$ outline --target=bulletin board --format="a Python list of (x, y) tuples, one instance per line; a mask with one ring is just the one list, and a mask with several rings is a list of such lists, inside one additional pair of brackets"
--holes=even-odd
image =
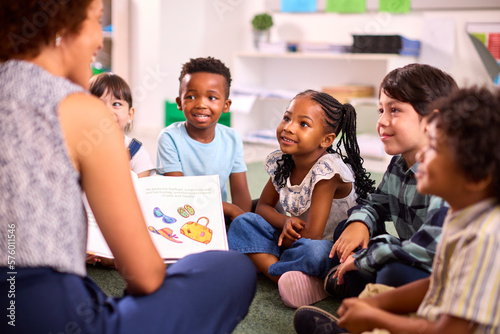
[[(500, 0), (436, 0), (411, 0), (411, 10), (457, 10), (464, 9), (462, 10), (485, 9), (500, 9)], [(366, 4), (367, 10), (378, 10), (379, 0), (366, 0)]]
[(473, 0), (475, 1), (467, 0), (443, 0), (439, 1), (433, 0), (411, 0), (411, 8), (419, 10), (430, 9), (446, 9), (450, 10), (457, 9), (489, 9), (496, 8), (500, 9), (500, 0)]

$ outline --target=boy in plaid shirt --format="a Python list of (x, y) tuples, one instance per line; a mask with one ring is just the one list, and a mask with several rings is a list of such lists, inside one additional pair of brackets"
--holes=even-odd
[[(425, 64), (412, 64), (391, 71), (380, 84), (379, 101), (379, 119), (377, 123), (377, 129), (387, 154), (394, 155), (380, 184), (374, 193), (369, 196), (366, 203), (353, 209), (341, 234), (332, 248), (330, 256), (338, 256), (340, 264), (332, 269), (325, 279), (325, 288), (328, 293), (340, 297), (357, 296), (363, 289), (367, 283), (380, 283), (392, 286), (399, 286), (429, 275), (436, 246), (441, 234), (442, 222), (448, 208), (442, 199), (429, 195), (417, 194), (415, 175), (416, 169), (416, 153), (426, 144), (424, 117), (430, 113), (428, 106), (440, 98), (447, 96), (458, 88), (452, 77), (438, 69)], [(393, 221), (399, 237), (386, 234), (385, 221)]]
[[(500, 333), (500, 262), (498, 255), (500, 243), (500, 152), (497, 148), (500, 123), (500, 90), (491, 91), (486, 88), (469, 88), (461, 90), (441, 102), (437, 107), (438, 111), (429, 117), (427, 132), (429, 143), (418, 154), (417, 188), (420, 193), (431, 194), (441, 197), (449, 203), (449, 211), (443, 226), (442, 237), (438, 244), (430, 278), (425, 278), (396, 289), (363, 299), (353, 298), (345, 299), (338, 311), (340, 319), (319, 309), (310, 306), (299, 309), (295, 314), (294, 323), (297, 333), (334, 333), (347, 332), (337, 326), (345, 327), (352, 333), (360, 333), (378, 328), (377, 332), (432, 334), (437, 333)], [(416, 317), (409, 318), (401, 314), (417, 311)]]

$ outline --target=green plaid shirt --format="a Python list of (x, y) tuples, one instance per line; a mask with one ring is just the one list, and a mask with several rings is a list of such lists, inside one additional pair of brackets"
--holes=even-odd
[[(402, 156), (394, 156), (391, 161), (380, 184), (374, 193), (369, 195), (366, 204), (360, 205), (353, 210), (346, 224), (355, 221), (361, 221), (365, 223), (369, 230), (372, 237), (367, 248), (357, 251), (355, 264), (360, 272), (367, 274), (372, 274), (379, 270), (389, 261), (401, 262), (430, 272), (437, 244), (440, 238), (442, 225), (447, 209), (445, 202), (439, 197), (417, 193), (415, 176), (416, 164), (408, 168)], [(387, 234), (385, 227), (385, 221), (393, 221), (399, 238)]]

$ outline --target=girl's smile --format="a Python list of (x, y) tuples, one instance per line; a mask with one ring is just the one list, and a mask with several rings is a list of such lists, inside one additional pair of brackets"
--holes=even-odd
[(283, 144), (287, 145), (285, 144), (296, 144), (297, 142), (288, 138), (288, 137), (283, 136), (281, 137)]
[(321, 156), (329, 145), (325, 144), (325, 139), (328, 135), (328, 131), (325, 130), (326, 124), (324, 120), (324, 112), (318, 103), (307, 97), (298, 97), (292, 100), (284, 114), (283, 118), (277, 129), (277, 138), (280, 145), (280, 149), (285, 153), (303, 157), (306, 156), (310, 157), (314, 160)]

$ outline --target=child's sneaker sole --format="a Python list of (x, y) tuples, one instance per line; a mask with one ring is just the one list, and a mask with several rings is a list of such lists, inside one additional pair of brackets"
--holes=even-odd
[(342, 334), (349, 333), (345, 329), (338, 326), (338, 318), (331, 314), (319, 308), (312, 306), (302, 306), (294, 314), (293, 322), (295, 330), (297, 334)]
[(323, 280), (318, 277), (311, 276), (298, 271), (290, 271), (283, 274), (278, 281), (278, 287), (280, 295), (285, 305), (289, 307), (296, 308), (306, 305), (309, 305), (315, 303), (324, 299), (328, 296), (323, 286)]

